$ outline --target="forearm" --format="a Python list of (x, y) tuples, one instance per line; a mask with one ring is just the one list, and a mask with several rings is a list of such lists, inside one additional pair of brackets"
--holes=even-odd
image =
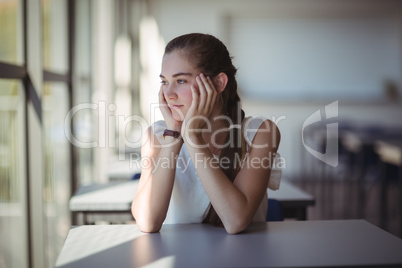
[(137, 193), (132, 206), (133, 215), (137, 223), (143, 231), (153, 232), (159, 230), (166, 216), (174, 183), (177, 158), (183, 142), (178, 142), (177, 144), (161, 148), (161, 149), (158, 155), (155, 159), (146, 159), (145, 161), (152, 165), (152, 169), (140, 180), (144, 180)]
[(228, 232), (235, 229), (241, 228), (246, 225), (251, 221), (252, 217), (251, 213), (252, 209), (249, 208), (250, 204), (245, 196), (229, 179), (221, 169), (218, 160), (213, 157), (208, 148), (201, 148), (203, 143), (202, 139), (193, 137), (192, 139), (197, 146), (187, 146), (189, 153), (201, 182), (214, 208)]

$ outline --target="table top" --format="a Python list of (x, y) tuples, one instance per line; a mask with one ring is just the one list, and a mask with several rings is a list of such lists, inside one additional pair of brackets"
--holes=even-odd
[(315, 205), (315, 199), (313, 196), (297, 187), (292, 184), (292, 183), (285, 180), (282, 180), (280, 184), (280, 188), (275, 191), (268, 189), (268, 198), (276, 199), (276, 200), (280, 201), (283, 207), (299, 205), (302, 206)]
[(135, 153), (129, 156), (123, 155), (123, 159), (119, 159), (119, 156), (112, 157), (107, 164), (106, 169), (106, 176), (111, 180), (130, 180), (133, 176), (135, 174), (141, 173), (141, 165), (139, 153)]
[(138, 184), (138, 180), (131, 180), (133, 181), (121, 182), (111, 182), (104, 184), (93, 184), (80, 187), (71, 199), (69, 203), (70, 211), (126, 211), (131, 209), (131, 204), (137, 191)]
[(56, 267), (60, 268), (79, 267), (107, 267), (120, 268), (144, 266), (149, 267), (209, 267), (213, 266), (238, 267), (336, 267), (348, 266), (361, 267), (367, 266), (374, 267), (398, 266), (402, 265), (402, 240), (363, 220), (335, 220), (333, 221), (293, 221), (254, 223), (241, 234), (233, 235), (228, 235), (223, 228), (214, 227), (208, 224), (188, 224), (164, 225), (159, 233), (141, 233), (136, 225), (87, 225), (76, 227), (71, 229), (56, 263)]
[[(120, 182), (112, 182), (105, 184), (94, 184), (81, 187), (77, 192), (70, 200), (70, 210), (74, 212), (83, 211), (129, 211), (138, 187), (138, 180), (132, 180), (134, 181)], [(302, 205), (300, 206), (314, 205), (315, 201), (314, 197), (294, 186), (285, 180), (282, 180), (279, 189), (275, 191), (268, 189), (268, 197), (280, 201), (284, 206), (291, 205)]]

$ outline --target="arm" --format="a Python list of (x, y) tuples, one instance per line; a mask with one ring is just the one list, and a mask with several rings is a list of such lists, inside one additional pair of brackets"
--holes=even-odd
[(268, 120), (263, 123), (255, 135), (247, 160), (232, 183), (216, 163), (208, 148), (206, 148), (205, 143), (200, 132), (190, 131), (193, 129), (199, 130), (205, 128), (205, 120), (195, 120), (200, 117), (208, 118), (215, 109), (218, 92), (224, 89), (225, 82), (217, 89), (211, 79), (202, 74), (197, 77), (198, 91), (192, 86), (193, 100), (182, 127), (182, 132), (188, 150), (199, 177), (214, 209), (220, 218), (227, 232), (231, 234), (240, 232), (248, 226), (255, 214), (266, 192), (269, 178), (271, 172), (271, 168), (265, 168), (267, 159), (272, 162), (280, 141), (280, 134), (278, 129), (274, 123)]
[[(199, 148), (199, 146), (187, 147), (199, 177), (209, 198), (211, 203), (219, 216), (227, 232), (231, 234), (240, 232), (246, 228), (253, 218), (266, 192), (271, 169), (265, 167), (272, 162), (280, 140), (280, 134), (278, 129), (274, 123), (267, 120), (261, 126), (255, 136), (253, 141), (253, 145), (260, 145), (262, 148), (255, 146), (251, 148), (245, 163), (237, 175), (233, 183), (230, 181), (219, 167), (211, 162), (200, 165), (201, 159), (213, 159), (211, 154), (207, 148)], [(194, 135), (189, 138), (196, 144), (199, 145), (205, 144), (203, 140), (200, 136)]]
[[(141, 150), (142, 159), (147, 162), (142, 168), (139, 184), (135, 198), (132, 204), (132, 213), (141, 231), (146, 232), (157, 232), (159, 231), (166, 216), (173, 187), (177, 158), (183, 142), (171, 137), (166, 137), (162, 146), (158, 141), (157, 137), (153, 133), (151, 127), (147, 131), (148, 138), (146, 143)], [(161, 167), (162, 161), (169, 161), (169, 168)], [(152, 146), (152, 138), (156, 144)]]
[[(147, 165), (142, 165), (141, 177), (135, 198), (132, 204), (132, 214), (141, 231), (146, 232), (158, 232), (160, 229), (166, 217), (167, 212), (172, 192), (176, 167), (177, 157), (183, 144), (182, 140), (178, 140), (171, 137), (165, 137), (162, 145), (150, 127), (149, 127), (146, 133), (147, 140), (146, 144), (141, 147), (141, 162), (146, 161)], [(168, 107), (162, 86), (159, 95), (160, 109), (166, 123), (168, 129), (173, 130), (180, 130), (182, 122), (174, 120), (171, 109)], [(162, 161), (168, 161), (170, 167), (166, 168), (161, 166)]]

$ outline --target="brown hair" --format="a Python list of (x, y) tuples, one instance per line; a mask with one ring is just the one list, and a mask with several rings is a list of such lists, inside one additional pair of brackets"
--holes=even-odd
[[(225, 144), (230, 144), (221, 151), (220, 159), (230, 159), (230, 165), (225, 165), (226, 169), (221, 167), (226, 176), (233, 182), (240, 169), (239, 159), (243, 159), (245, 154), (245, 141), (242, 132), (242, 124), (244, 117), (244, 111), (241, 110), (240, 99), (237, 90), (237, 83), (235, 77), (237, 70), (232, 63), (232, 59), (226, 47), (222, 42), (212, 35), (197, 33), (193, 33), (180, 36), (175, 38), (168, 43), (165, 49), (165, 55), (175, 51), (179, 51), (188, 57), (193, 66), (212, 79), (220, 73), (226, 73), (228, 80), (225, 90), (221, 94), (220, 100), (223, 114), (229, 117), (233, 125), (230, 129), (232, 132), (227, 135), (227, 140)], [(222, 223), (211, 203), (205, 213), (203, 223), (210, 223), (217, 226), (222, 226)], [(234, 140), (228, 142), (230, 138), (234, 138)]]

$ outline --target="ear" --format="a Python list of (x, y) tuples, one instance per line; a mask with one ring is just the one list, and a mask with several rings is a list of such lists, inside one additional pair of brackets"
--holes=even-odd
[(215, 86), (219, 93), (222, 93), (225, 89), (228, 82), (228, 78), (226, 74), (222, 72), (215, 77), (213, 81)]

